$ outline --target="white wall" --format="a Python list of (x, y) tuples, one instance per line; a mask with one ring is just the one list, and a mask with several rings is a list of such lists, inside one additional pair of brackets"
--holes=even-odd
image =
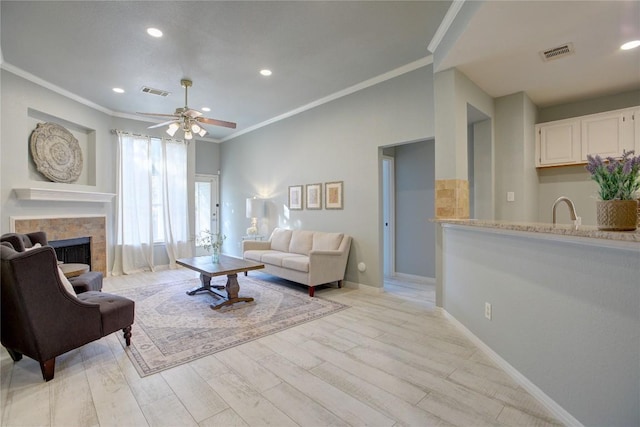
[[(290, 118), (225, 142), (222, 146), (221, 174), (222, 227), (230, 243), (224, 250), (240, 255), (240, 239), (249, 223), (245, 216), (245, 198), (255, 196), (269, 198), (269, 229), (279, 226), (300, 229), (346, 232), (354, 237), (345, 280), (378, 288), (382, 286), (380, 172), (378, 147), (434, 138), (432, 68), (427, 66), (297, 115)], [(344, 181), (344, 210), (292, 211), (287, 210), (288, 186), (323, 182)], [(359, 262), (367, 264), (367, 270), (361, 274), (356, 267)]]

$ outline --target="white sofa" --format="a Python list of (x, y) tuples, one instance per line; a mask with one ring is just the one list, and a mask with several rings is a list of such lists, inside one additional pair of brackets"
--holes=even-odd
[(309, 286), (309, 296), (314, 297), (314, 286), (334, 282), (338, 282), (338, 287), (342, 286), (351, 243), (351, 237), (342, 233), (334, 233), (300, 230), (291, 230), (276, 228), (268, 241), (246, 240), (242, 242), (244, 259), (255, 261), (264, 264), (267, 273)]

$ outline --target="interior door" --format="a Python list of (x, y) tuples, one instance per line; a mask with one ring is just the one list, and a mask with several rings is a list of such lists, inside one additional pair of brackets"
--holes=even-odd
[[(214, 233), (219, 233), (219, 183), (217, 175), (196, 175), (195, 180), (195, 235), (199, 236), (201, 232), (207, 230)], [(202, 256), (208, 253), (196, 242), (196, 256)]]
[(383, 177), (382, 181), (383, 213), (383, 222), (382, 226), (383, 238), (383, 273), (385, 277), (390, 277), (395, 274), (394, 217), (395, 206), (394, 202), (395, 194), (394, 188), (395, 184), (394, 179), (394, 157), (383, 156), (382, 160), (382, 171)]

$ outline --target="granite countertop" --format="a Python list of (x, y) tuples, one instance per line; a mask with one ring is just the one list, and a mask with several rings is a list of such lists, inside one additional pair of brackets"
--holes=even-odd
[(612, 241), (633, 242), (640, 243), (640, 230), (619, 232), (598, 230), (597, 226), (588, 226), (584, 225), (576, 226), (568, 224), (533, 223), (521, 222), (497, 221), (470, 219), (433, 219), (434, 222), (445, 224), (451, 224), (504, 230), (561, 235), (587, 238), (602, 239)]

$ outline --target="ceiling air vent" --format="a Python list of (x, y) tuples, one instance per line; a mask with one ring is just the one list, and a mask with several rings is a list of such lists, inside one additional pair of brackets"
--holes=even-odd
[(574, 53), (573, 43), (568, 43), (563, 45), (549, 49), (539, 52), (542, 58), (545, 62), (552, 60), (561, 58), (569, 55)]
[(160, 96), (164, 97), (169, 96), (170, 92), (152, 88), (148, 87), (142, 87), (141, 92)]

